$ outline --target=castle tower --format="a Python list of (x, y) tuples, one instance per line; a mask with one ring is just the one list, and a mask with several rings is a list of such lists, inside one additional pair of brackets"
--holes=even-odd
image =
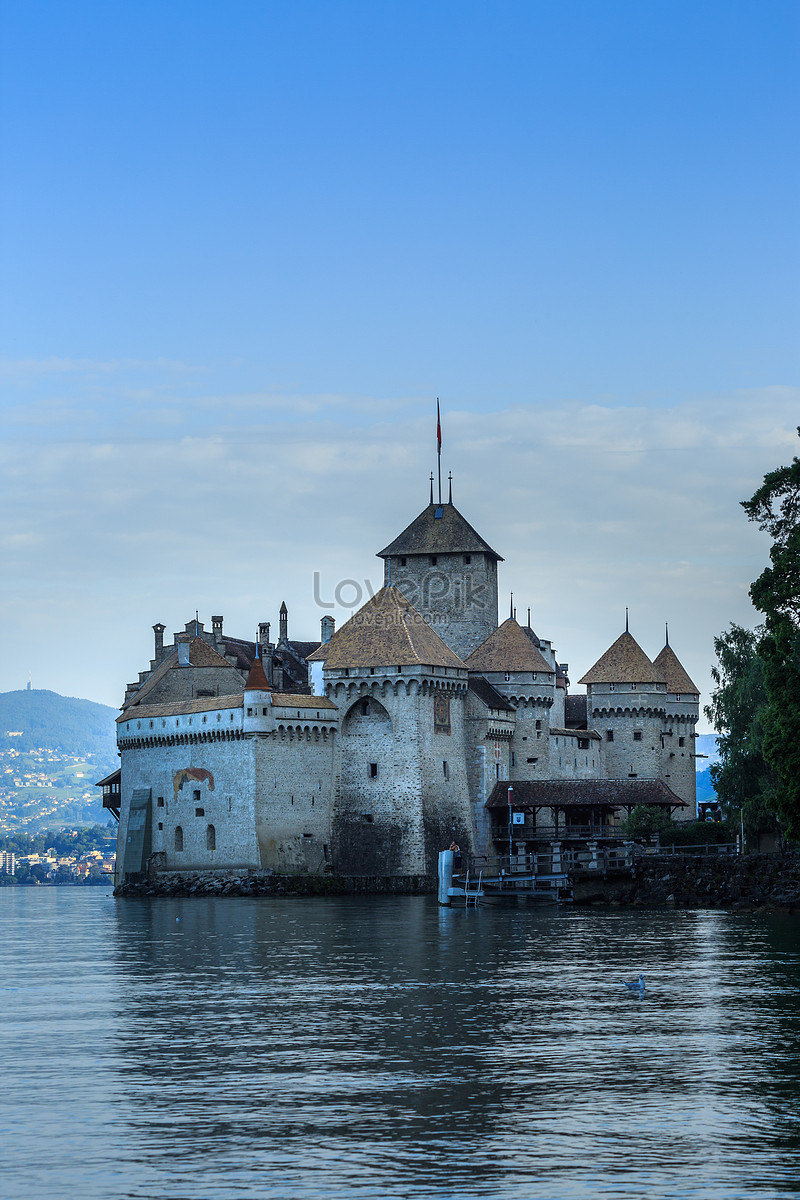
[(604, 741), (607, 776), (613, 779), (662, 779), (662, 733), (664, 726), (667, 682), (663, 671), (653, 664), (627, 629), (579, 681), (587, 687), (587, 717), (589, 729), (595, 729)]
[(468, 676), (466, 667), (395, 586), (382, 589), (308, 658), (309, 664), (322, 663), (326, 695), (340, 710), (339, 760), (340, 780), (333, 835), (335, 869), (345, 874), (396, 875), (436, 875), (438, 852), (455, 840), (468, 850), (472, 842), (465, 746), (465, 704)]
[(696, 787), (695, 726), (699, 718), (699, 690), (682, 665), (667, 640), (666, 644), (654, 661), (654, 665), (661, 671), (666, 680), (665, 717), (662, 738), (662, 779), (689, 807), (685, 810), (680, 810), (677, 817), (689, 820), (694, 819), (696, 812)]
[(466, 659), (498, 626), (497, 563), (503, 560), (473, 528), (451, 502), (438, 504), (432, 502), (397, 538), (377, 555), (385, 560), (384, 585), (397, 587), (423, 618), (433, 626), (440, 637), (461, 659)]

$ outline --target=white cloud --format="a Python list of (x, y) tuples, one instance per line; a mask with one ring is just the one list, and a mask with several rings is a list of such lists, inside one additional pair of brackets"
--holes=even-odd
[[(229, 629), (245, 634), (286, 600), (297, 635), (316, 637), (320, 612), (313, 602), (311, 575), (318, 569), (328, 594), (341, 577), (380, 583), (381, 565), (374, 555), (423, 508), (435, 455), (432, 420), (418, 402), (311, 398), (287, 411), (285, 403), (221, 396), (206, 409), (207, 422), (196, 432), (162, 422), (155, 438), (149, 421), (131, 407), (107, 411), (101, 431), (74, 421), (71, 440), (34, 428), (0, 449), (0, 530), (5, 560), (2, 613), (6, 629), (15, 631), (3, 662), (2, 690), (23, 686), (30, 668), (36, 685), (113, 702), (150, 655), (150, 626), (159, 619), (176, 629), (195, 612), (224, 612)], [(796, 453), (797, 391), (772, 388), (655, 408), (572, 403), (488, 412), (445, 412), (445, 474), (453, 465), (455, 503), (507, 561), (501, 566), (502, 616), (513, 588), (520, 617), (531, 603), (535, 628), (554, 642), (576, 680), (620, 633), (628, 604), (632, 630), (651, 656), (663, 645), (663, 622), (669, 619), (672, 643), (692, 676), (706, 690), (715, 634), (732, 620), (753, 623), (746, 590), (765, 560), (767, 543), (738, 507), (768, 471)], [(159, 410), (160, 384), (147, 405)], [(174, 405), (185, 414), (185, 394)]]

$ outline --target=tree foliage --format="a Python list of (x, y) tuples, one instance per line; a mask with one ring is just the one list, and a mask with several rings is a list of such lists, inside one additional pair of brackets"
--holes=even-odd
[(791, 464), (768, 473), (754, 495), (742, 504), (748, 518), (771, 536), (770, 563), (751, 587), (750, 594), (756, 608), (764, 615), (764, 625), (752, 632), (735, 625), (715, 640), (718, 665), (712, 672), (716, 687), (706, 712), (718, 733), (721, 761), (711, 769), (718, 796), (728, 814), (740, 808), (750, 832), (762, 832), (776, 817), (784, 834), (800, 839), (800, 459), (794, 457)]

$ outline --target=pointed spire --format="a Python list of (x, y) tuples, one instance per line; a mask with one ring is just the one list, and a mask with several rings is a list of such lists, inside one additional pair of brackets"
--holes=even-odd
[(452, 472), (449, 472), (448, 478), (449, 484), (449, 497), (448, 502), (451, 506), (453, 502), (452, 495)]
[(430, 479), (430, 504), (433, 505), (434, 501), (434, 474), (435, 473), (431, 472)]
[(665, 622), (665, 643), (666, 647), (669, 647), (669, 637), (668, 622)]
[(268, 691), (272, 690), (265, 674), (261, 658), (257, 655), (254, 660), (244, 687), (245, 691), (249, 690)]
[(531, 609), (532, 608), (528, 607), (527, 612), (527, 627), (531, 629)]
[(629, 611), (626, 605), (625, 614), (625, 632), (629, 634)]
[(510, 619), (514, 619), (513, 593), (512, 591), (510, 594), (510, 604), (509, 615)]

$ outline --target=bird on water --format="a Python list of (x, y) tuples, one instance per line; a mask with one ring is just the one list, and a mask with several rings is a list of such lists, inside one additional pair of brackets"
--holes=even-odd
[(638, 980), (632, 981), (624, 981), (624, 986), (631, 991), (640, 995), (644, 993), (645, 987), (644, 978), (642, 974), (639, 974)]

